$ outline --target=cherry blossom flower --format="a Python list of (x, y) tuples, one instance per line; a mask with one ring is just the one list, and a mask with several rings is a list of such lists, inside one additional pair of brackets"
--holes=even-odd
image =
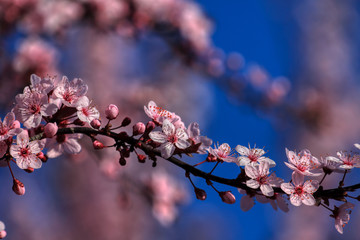
[(300, 206), (302, 203), (306, 205), (310, 206), (314, 205), (316, 201), (312, 194), (318, 189), (319, 185), (318, 181), (314, 180), (307, 180), (304, 184), (304, 175), (293, 172), (292, 177), (292, 183), (283, 183), (281, 184), (281, 188), (286, 194), (290, 195), (290, 202), (295, 206)]
[(172, 120), (174, 114), (157, 106), (155, 102), (154, 101), (150, 101), (148, 104), (148, 107), (144, 106), (144, 110), (148, 117), (150, 117), (154, 121), (159, 124), (162, 124), (164, 120), (165, 119), (169, 118), (168, 119)]
[(59, 134), (55, 137), (47, 140), (46, 146), (48, 147), (47, 156), (50, 158), (55, 158), (59, 156), (65, 152), (69, 154), (76, 154), (80, 152), (81, 150), (81, 145), (76, 141), (81, 138), (81, 134), (71, 134), (69, 135)]
[(79, 102), (86, 101), (84, 97), (88, 90), (88, 86), (84, 83), (82, 79), (78, 78), (76, 78), (71, 81), (70, 82), (66, 76), (65, 75), (57, 86), (54, 91), (54, 95), (58, 98), (62, 100), (60, 101), (65, 105), (69, 107), (77, 107), (79, 104)]
[(30, 77), (30, 83), (31, 81), (30, 89), (39, 93), (46, 94), (50, 93), (54, 88), (54, 79), (49, 77), (45, 78), (42, 78), (36, 75), (37, 74), (32, 74)]
[(234, 149), (241, 155), (238, 159), (240, 167), (241, 166), (245, 166), (249, 164), (253, 166), (257, 165), (262, 162), (268, 162), (270, 167), (274, 167), (276, 165), (275, 161), (271, 160), (271, 159), (264, 156), (265, 152), (263, 149), (255, 148), (248, 148), (244, 146), (239, 145)]
[(91, 105), (89, 99), (85, 96), (83, 96), (81, 101), (78, 102), (78, 106), (76, 107), (77, 111), (77, 115), (80, 120), (84, 122), (86, 122), (90, 124), (92, 120), (97, 119), (100, 117), (100, 114), (96, 107)]
[[(339, 156), (338, 163), (340, 164), (339, 168), (341, 168), (345, 170), (349, 170), (355, 167), (358, 168), (360, 167), (360, 155), (354, 155), (348, 154), (342, 151), (338, 151), (340, 152), (337, 152), (338, 158)], [(335, 159), (337, 159), (336, 157)]]
[(349, 210), (354, 208), (354, 204), (350, 203), (351, 202), (347, 202), (338, 207), (335, 206), (335, 208), (332, 215), (330, 216), (335, 218), (335, 227), (337, 231), (341, 234), (343, 234), (343, 227), (349, 222), (350, 218), (351, 210)]
[(187, 130), (186, 130), (190, 140), (194, 143), (192, 144), (197, 144), (201, 143), (197, 151), (197, 153), (202, 154), (206, 154), (209, 148), (212, 144), (212, 140), (208, 138), (205, 136), (200, 136), (200, 133), (199, 124), (195, 122), (189, 124)]
[(219, 160), (231, 163), (231, 162), (238, 163), (237, 158), (233, 157), (231, 153), (231, 147), (226, 143), (224, 143), (219, 146), (220, 147), (214, 147), (216, 148), (209, 147), (208, 151), (211, 155), (215, 156)]
[(255, 201), (253, 197), (256, 195), (251, 194), (251, 193), (239, 188), (238, 190), (240, 194), (244, 194), (243, 195), (240, 200), (240, 206), (241, 210), (245, 211), (245, 212), (250, 210), (255, 204)]
[(245, 166), (245, 172), (247, 176), (251, 178), (251, 179), (246, 181), (246, 185), (251, 188), (256, 189), (260, 187), (261, 192), (266, 196), (272, 196), (274, 195), (274, 191), (272, 187), (278, 187), (284, 181), (281, 179), (276, 177), (274, 172), (269, 177), (269, 163), (264, 161), (259, 164), (260, 165), (254, 166), (252, 166), (249, 164)]
[(341, 173), (344, 172), (344, 169), (339, 168), (341, 164), (340, 162), (341, 162), (338, 158), (331, 156), (327, 156), (325, 157), (321, 157), (319, 160), (320, 165), (319, 168), (321, 168), (326, 174), (330, 174), (333, 172)]
[(0, 118), (0, 141), (2, 141), (14, 136), (20, 133), (23, 130), (20, 128), (15, 128), (16, 124), (13, 123), (17, 120), (15, 120), (15, 115), (13, 112), (9, 112), (5, 117), (3, 121), (2, 122)]
[(167, 119), (165, 119), (162, 126), (162, 132), (160, 131), (156, 131), (150, 132), (149, 137), (155, 142), (163, 144), (159, 147), (162, 157), (166, 159), (173, 155), (174, 152), (176, 147), (180, 149), (184, 149), (190, 146), (190, 143), (186, 140), (188, 140), (188, 136), (184, 130), (185, 129), (179, 128), (175, 128), (175, 126)]
[(17, 94), (16, 99), (17, 104), (15, 106), (13, 110), (17, 118), (23, 123), (26, 128), (34, 128), (40, 125), (43, 116), (50, 116), (56, 113), (58, 109), (56, 105), (48, 102), (48, 96), (35, 91), (32, 91), (29, 87), (25, 87), (23, 94)]
[(44, 147), (44, 141), (41, 141), (37, 140), (29, 142), (29, 138), (28, 133), (25, 129), (24, 131), (17, 135), (17, 144), (10, 147), (10, 155), (16, 159), (16, 162), (19, 168), (23, 169), (32, 168), (37, 169), (41, 167), (42, 163), (42, 162), (37, 156), (37, 154), (41, 152)]
[(290, 151), (286, 148), (286, 153), (289, 163), (285, 162), (285, 163), (289, 168), (302, 175), (309, 176), (318, 176), (322, 175), (319, 173), (312, 171), (320, 166), (320, 164), (317, 158), (311, 155), (310, 151), (305, 149), (306, 150), (302, 150), (299, 154), (296, 154), (296, 152)]

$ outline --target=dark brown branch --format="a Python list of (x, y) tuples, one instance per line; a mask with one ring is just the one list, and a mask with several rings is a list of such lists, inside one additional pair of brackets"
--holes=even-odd
[[(145, 143), (125, 134), (119, 134), (114, 132), (101, 130), (96, 130), (91, 128), (85, 127), (73, 127), (69, 128), (60, 128), (56, 134), (70, 134), (79, 133), (87, 135), (103, 135), (109, 137), (113, 139), (117, 142), (123, 142), (134, 146), (143, 150), (146, 154), (155, 155), (161, 157), (160, 151)], [(234, 179), (225, 178), (204, 172), (189, 164), (174, 157), (171, 157), (166, 160), (183, 169), (187, 172), (195, 176), (200, 177), (206, 180), (209, 180), (226, 185), (247, 190), (253, 190), (246, 186), (243, 182), (236, 178)], [(332, 199), (340, 201), (345, 201), (346, 192), (348, 191), (352, 192), (360, 188), (360, 183), (346, 187), (323, 190), (322, 186), (314, 193), (314, 197), (319, 198), (328, 199)], [(44, 138), (42, 133), (31, 138), (31, 140), (38, 140)], [(274, 188), (274, 192), (283, 194), (285, 193), (280, 188)]]

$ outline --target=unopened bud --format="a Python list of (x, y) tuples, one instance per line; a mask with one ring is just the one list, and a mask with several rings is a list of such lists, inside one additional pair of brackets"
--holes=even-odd
[(140, 163), (145, 163), (146, 157), (147, 156), (139, 154), (138, 156), (137, 154), (138, 160)]
[(47, 162), (48, 158), (47, 157), (43, 152), (39, 152), (39, 153), (35, 155), (43, 162)]
[(101, 126), (101, 121), (98, 119), (93, 119), (90, 123), (91, 127), (95, 129), (99, 129)]
[(6, 237), (7, 233), (5, 230), (1, 230), (3, 231), (0, 231), (0, 239), (2, 239)]
[(86, 123), (83, 121), (82, 121), (78, 118), (74, 120), (73, 124), (80, 126), (84, 126)]
[(124, 157), (120, 157), (119, 162), (119, 163), (121, 166), (125, 166), (126, 164), (126, 159)]
[(125, 117), (122, 122), (121, 126), (126, 127), (124, 126), (128, 126), (131, 122), (131, 119), (129, 117)]
[(211, 162), (215, 162), (217, 159), (215, 156), (209, 153), (206, 159), (206, 161)]
[(235, 197), (230, 191), (227, 191), (223, 192), (219, 192), (219, 196), (221, 197), (222, 201), (228, 204), (234, 204), (236, 201)]
[(103, 149), (105, 146), (104, 147), (103, 143), (99, 142), (101, 141), (96, 140), (94, 142), (93, 140), (93, 145), (94, 149)]
[(140, 122), (136, 123), (133, 127), (133, 135), (135, 136), (143, 134), (145, 132), (145, 128), (146, 128), (144, 123)]
[(15, 120), (12, 124), (12, 126), (10, 127), (15, 128), (20, 128), (20, 122), (17, 120)]
[(27, 169), (23, 169), (27, 172), (30, 173), (34, 172), (34, 168), (28, 167)]
[(18, 195), (24, 195), (25, 193), (25, 188), (24, 184), (17, 179), (14, 179), (13, 181), (13, 185), (12, 190)]
[(207, 194), (206, 193), (203, 189), (197, 188), (193, 189), (195, 190), (196, 198), (199, 200), (205, 200), (207, 198)]
[(153, 121), (149, 121), (146, 126), (146, 131), (149, 132), (153, 130), (156, 126), (154, 122)]
[(117, 106), (113, 104), (110, 104), (105, 111), (105, 115), (107, 119), (111, 120), (116, 119), (119, 114), (119, 111)]
[(44, 128), (44, 133), (46, 138), (51, 138), (56, 135), (57, 131), (58, 131), (58, 127), (56, 123), (48, 123)]

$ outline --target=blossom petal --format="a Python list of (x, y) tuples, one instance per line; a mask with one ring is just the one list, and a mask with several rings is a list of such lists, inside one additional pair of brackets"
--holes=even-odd
[(163, 122), (162, 129), (165, 135), (169, 136), (174, 134), (175, 132), (175, 126), (167, 119), (166, 118)]
[(260, 187), (261, 192), (266, 196), (269, 196), (270, 197), (274, 195), (274, 191), (272, 187), (268, 184), (262, 184)]
[(26, 147), (28, 145), (29, 141), (28, 131), (24, 130), (19, 134), (17, 136), (17, 145), (21, 146), (22, 147)]
[(300, 206), (302, 202), (301, 197), (297, 194), (291, 194), (290, 199), (291, 204), (295, 206)]
[(238, 157), (239, 166), (245, 166), (249, 164), (250, 163), (250, 159), (249, 158), (244, 156), (239, 156), (241, 157)]
[(176, 137), (183, 140), (187, 140), (188, 138), (188, 136), (184, 129), (180, 128), (179, 128), (177, 129), (176, 130)]
[(249, 195), (245, 195), (241, 198), (240, 202), (240, 206), (242, 210), (246, 212), (247, 211), (251, 209), (254, 205), (255, 203), (254, 199), (248, 196)]
[(258, 181), (251, 179), (246, 181), (246, 185), (251, 188), (256, 189), (260, 186), (258, 182)]
[(298, 157), (295, 152), (291, 151), (286, 148), (286, 154), (289, 161), (291, 163), (295, 165), (297, 165), (299, 160)]
[(304, 181), (304, 177), (303, 175), (298, 173), (299, 172), (293, 172), (292, 175), (292, 180), (294, 185), (297, 186), (302, 185)]
[(295, 189), (293, 185), (290, 183), (282, 183), (280, 186), (283, 191), (288, 194), (292, 194), (293, 193)]
[(254, 179), (258, 176), (258, 172), (257, 168), (250, 165), (246, 165), (245, 168), (245, 172), (247, 176), (253, 179)]
[(174, 144), (173, 144), (169, 142), (166, 142), (162, 144), (159, 148), (161, 152), (162, 157), (166, 159), (172, 156), (175, 150), (175, 148)]
[(37, 155), (33, 155), (32, 157), (31, 155), (30, 164), (27, 166), (35, 169), (41, 168), (42, 164), (42, 161), (37, 157), (35, 156)]
[(267, 176), (269, 173), (269, 164), (268, 162), (264, 162), (264, 161), (260, 163), (259, 168), (259, 175), (262, 176)]
[(158, 143), (165, 143), (167, 141), (167, 137), (163, 132), (157, 131), (153, 131), (149, 133), (149, 137), (154, 141)]
[(175, 143), (176, 147), (178, 147), (180, 149), (185, 149), (191, 145), (188, 141), (181, 139), (177, 139), (179, 140)]
[(305, 182), (303, 186), (303, 188), (306, 192), (311, 193), (317, 192), (315, 191), (317, 190), (319, 186), (319, 182), (315, 180), (309, 180)]
[(250, 150), (246, 147), (245, 146), (237, 145), (235, 149), (240, 155), (248, 156), (250, 154)]
[(80, 153), (81, 149), (81, 145), (76, 141), (78, 140), (72, 139), (69, 138), (66, 142), (62, 143), (65, 153), (66, 152), (70, 154), (75, 154)]
[(302, 196), (302, 203), (304, 203), (306, 205), (311, 206), (315, 205), (316, 202), (315, 199), (312, 194), (306, 193), (305, 192)]

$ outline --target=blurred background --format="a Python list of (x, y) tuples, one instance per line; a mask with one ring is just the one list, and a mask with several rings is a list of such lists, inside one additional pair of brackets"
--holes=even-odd
[[(337, 150), (355, 150), (353, 144), (360, 141), (359, 74), (360, 6), (358, 1), (317, 0), (290, 1), (230, 0), (225, 2), (209, 0), (0, 0), (0, 108), (2, 117), (13, 107), (15, 97), (29, 82), (30, 74), (35, 73), (43, 77), (67, 75), (70, 79), (80, 76), (89, 86), (89, 96), (102, 114), (108, 103), (118, 104), (122, 117), (130, 116), (134, 122), (147, 120), (143, 107), (152, 99), (160, 106), (181, 116), (186, 125), (194, 121), (199, 122), (202, 134), (221, 144), (227, 141), (233, 149), (237, 144), (265, 147), (268, 156), (277, 162), (276, 174), (289, 182), (291, 171), (282, 163), (286, 160), (285, 147), (294, 150), (308, 149), (316, 156), (336, 155)], [(26, 194), (20, 197), (11, 192), (12, 181), (8, 168), (1, 169), (0, 208), (0, 219), (5, 222), (9, 239), (209, 239), (346, 239), (358, 239), (357, 228), (360, 223), (360, 212), (356, 206), (342, 236), (337, 233), (329, 211), (319, 207), (291, 207), (289, 212), (274, 211), (270, 205), (257, 203), (249, 212), (240, 210), (240, 195), (236, 189), (225, 186), (215, 185), (220, 191), (231, 190), (238, 201), (233, 205), (224, 204), (216, 193), (202, 179), (192, 178), (196, 185), (207, 192), (208, 198), (204, 201), (197, 200), (183, 171), (160, 159), (155, 169), (150, 162), (139, 164), (135, 158), (124, 167), (118, 165), (118, 155), (112, 151), (94, 152), (88, 139), (83, 138), (83, 153), (50, 160), (31, 175), (15, 168), (15, 175), (26, 185)], [(228, 178), (235, 178), (240, 172), (235, 164), (222, 164), (213, 173)], [(333, 174), (323, 183), (325, 188), (335, 188), (342, 176)], [(346, 178), (345, 185), (359, 183), (360, 177), (354, 172)], [(206, 154), (184, 160), (194, 164), (206, 159)], [(210, 172), (213, 164), (203, 164), (198, 168)]]

